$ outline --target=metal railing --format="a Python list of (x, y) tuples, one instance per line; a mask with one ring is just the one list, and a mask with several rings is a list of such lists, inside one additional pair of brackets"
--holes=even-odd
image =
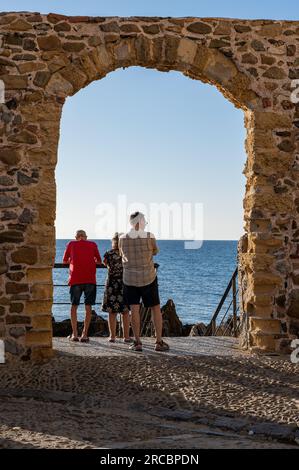
[[(237, 285), (238, 273), (238, 269), (236, 269), (233, 274), (224, 293), (223, 294), (219, 303), (205, 332), (204, 336), (229, 336), (238, 337), (240, 333), (240, 325), (238, 296), (239, 290)], [(141, 306), (141, 335), (150, 336), (154, 333), (151, 313), (151, 309)], [(68, 269), (70, 265), (61, 263), (54, 263), (54, 269)], [(53, 305), (69, 305), (69, 302), (53, 302)], [(54, 287), (68, 287), (68, 284), (54, 284)], [(106, 269), (105, 265), (101, 264), (97, 265), (97, 269)], [(97, 284), (97, 287), (105, 287), (105, 284)], [(95, 305), (101, 305), (101, 302), (96, 302)], [(156, 269), (158, 269), (159, 265), (155, 264)], [(120, 322), (119, 323), (119, 329), (121, 329)], [(215, 293), (214, 295), (220, 295)]]
[[(146, 308), (141, 304), (140, 314), (141, 318), (141, 336), (145, 335), (146, 336), (152, 336), (154, 331), (153, 328), (153, 324), (151, 314), (151, 308)], [(69, 265), (62, 263), (55, 263), (53, 267), (56, 269), (69, 269)], [(120, 320), (118, 323), (118, 333), (120, 337), (122, 334), (122, 325)], [(69, 302), (53, 302), (53, 305), (69, 305)], [(68, 284), (53, 284), (53, 287), (68, 287)], [(96, 267), (98, 269), (107, 269), (104, 264), (97, 264)], [(96, 284), (97, 287), (105, 287), (105, 284)], [(160, 264), (155, 263), (154, 265), (157, 271)], [(102, 302), (96, 302), (95, 305), (102, 305)]]
[[(68, 264), (60, 263), (55, 263), (54, 265), (54, 269), (69, 269), (69, 265)], [(69, 302), (53, 302), (53, 305), (69, 305)], [(96, 267), (98, 269), (107, 269), (105, 265), (103, 264), (97, 264)], [(68, 285), (66, 284), (53, 284), (53, 287), (68, 287)], [(105, 285), (103, 284), (98, 284), (95, 286), (100, 287), (105, 287)], [(101, 305), (101, 302), (98, 302), (94, 305)]]
[[(238, 296), (239, 290), (237, 283), (238, 277), (238, 269), (236, 268), (221, 299), (209, 324), (206, 329), (205, 336), (229, 336), (238, 337), (240, 333), (240, 324)], [(224, 309), (222, 317), (221, 316)]]

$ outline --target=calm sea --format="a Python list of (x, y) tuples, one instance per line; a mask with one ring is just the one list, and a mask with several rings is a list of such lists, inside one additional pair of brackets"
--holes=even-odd
[[(216, 308), (236, 266), (237, 246), (237, 241), (205, 241), (201, 249), (195, 250), (185, 250), (183, 241), (158, 241), (160, 252), (156, 257), (156, 262), (160, 265), (158, 273), (161, 302), (162, 306), (169, 298), (175, 302), (178, 314), (183, 323), (208, 322)], [(56, 320), (62, 320), (69, 317), (69, 305), (53, 305), (53, 313)], [(68, 287), (54, 287), (54, 302), (69, 302)], [(53, 274), (54, 284), (67, 284), (68, 269), (54, 269)], [(57, 240), (56, 249), (56, 262), (62, 262), (63, 252), (68, 240)], [(111, 240), (98, 240), (97, 242), (101, 255), (111, 247)], [(106, 273), (105, 269), (97, 269), (97, 284), (104, 284)], [(103, 287), (98, 287), (97, 302), (102, 302)], [(106, 318), (106, 314), (100, 311), (100, 305), (96, 305), (96, 312)], [(79, 306), (79, 319), (83, 319), (83, 307)]]

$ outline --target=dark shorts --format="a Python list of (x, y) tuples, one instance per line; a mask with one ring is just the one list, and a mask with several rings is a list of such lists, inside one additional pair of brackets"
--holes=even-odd
[(76, 285), (72, 285), (70, 288), (70, 297), (72, 305), (79, 305), (80, 303), (80, 299), (83, 292), (84, 292), (84, 301), (85, 305), (94, 305), (96, 302), (96, 285), (94, 284), (80, 284)]
[(143, 304), (147, 308), (153, 307), (160, 304), (159, 292), (158, 285), (158, 281), (157, 276), (154, 281), (150, 284), (142, 287), (124, 285), (123, 296), (124, 294), (124, 302), (128, 305), (135, 305), (140, 304), (141, 299)]

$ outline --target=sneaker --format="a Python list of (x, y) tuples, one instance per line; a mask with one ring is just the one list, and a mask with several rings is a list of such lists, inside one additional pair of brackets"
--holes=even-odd
[(142, 352), (142, 343), (140, 342), (138, 342), (134, 340), (133, 344), (130, 346), (130, 350), (140, 352)]
[(155, 351), (164, 352), (169, 351), (169, 345), (165, 342), (162, 340), (160, 342), (156, 342), (155, 347)]
[(131, 338), (127, 339), (125, 337), (123, 340), (123, 343), (127, 344), (131, 344), (135, 341)]

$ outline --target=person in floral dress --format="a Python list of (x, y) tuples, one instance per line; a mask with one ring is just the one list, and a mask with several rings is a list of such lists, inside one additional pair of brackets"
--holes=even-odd
[(125, 343), (131, 343), (132, 341), (129, 334), (130, 326), (130, 316), (129, 307), (124, 303), (123, 294), (123, 274), (122, 259), (119, 253), (118, 244), (120, 234), (116, 233), (115, 234), (112, 240), (112, 249), (108, 251), (104, 254), (103, 261), (108, 270), (108, 274), (106, 279), (104, 295), (102, 305), (102, 311), (109, 313), (108, 321), (110, 334), (109, 342), (115, 343), (116, 339), (116, 334), (117, 314), (120, 313), (122, 317), (122, 321), (124, 340)]

